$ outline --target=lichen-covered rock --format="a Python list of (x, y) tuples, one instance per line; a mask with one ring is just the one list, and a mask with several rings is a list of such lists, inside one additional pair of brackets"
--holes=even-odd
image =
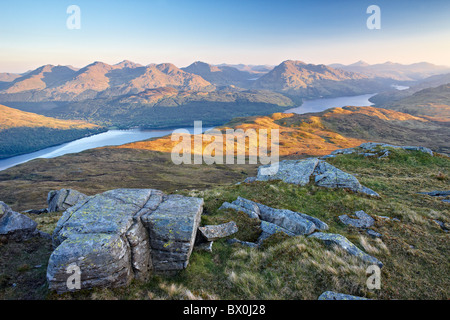
[(270, 175), (265, 175), (261, 173), (263, 168), (264, 169), (269, 166), (261, 166), (258, 170), (257, 181), (281, 180), (287, 183), (295, 184), (303, 186), (308, 184), (313, 177), (314, 183), (319, 186), (329, 188), (344, 188), (356, 192), (365, 194), (376, 197), (379, 197), (378, 193), (360, 184), (356, 177), (339, 169), (324, 161), (316, 158), (310, 158), (303, 160), (284, 160), (278, 163), (278, 171)]
[(327, 291), (323, 293), (318, 297), (318, 300), (370, 300), (365, 298), (351, 295), (333, 292), (334, 291)]
[(374, 257), (369, 255), (361, 250), (352, 243), (345, 237), (341, 235), (337, 234), (317, 232), (308, 236), (324, 241), (328, 245), (332, 244), (337, 245), (346, 251), (350, 254), (355, 256), (368, 263), (377, 265), (380, 267), (384, 266), (379, 260)]
[(297, 184), (302, 186), (306, 185), (310, 182), (310, 178), (314, 171), (319, 161), (316, 157), (303, 160), (286, 160), (279, 162), (278, 168), (277, 172), (271, 175), (266, 175), (262, 174), (263, 170), (264, 169), (269, 167), (269, 165), (261, 166), (258, 169), (258, 174), (256, 180), (261, 181), (277, 180), (281, 180), (287, 183)]
[(19, 241), (24, 241), (39, 235), (37, 229), (37, 223), (33, 220), (24, 215), (21, 214), (14, 211), (8, 206), (4, 203), (0, 201), (0, 235), (5, 236), (8, 240)]
[(365, 213), (365, 212), (361, 210), (356, 212), (355, 213), (355, 214), (358, 219), (355, 219), (351, 218), (347, 215), (343, 215), (339, 216), (340, 221), (346, 225), (350, 225), (357, 228), (369, 228), (373, 226), (375, 221), (372, 217)]
[(47, 197), (48, 212), (52, 212), (63, 211), (75, 205), (79, 201), (84, 200), (87, 196), (79, 191), (71, 189), (62, 189), (60, 190), (54, 190), (50, 191)]
[(154, 210), (143, 215), (142, 220), (147, 228), (149, 233), (153, 269), (157, 272), (165, 272), (172, 273), (186, 268), (192, 251), (196, 236), (197, 231), (201, 218), (201, 214), (203, 210), (203, 199), (199, 198), (187, 197), (179, 195), (169, 195), (163, 197), (162, 201)]
[(214, 241), (219, 239), (224, 238), (238, 232), (238, 228), (235, 222), (234, 221), (230, 221), (230, 222), (218, 225), (209, 225), (201, 227), (199, 227), (199, 230), (202, 236), (208, 241)]
[(270, 223), (261, 226), (270, 229), (275, 230), (274, 228), (270, 228), (270, 226), (275, 225), (279, 230), (291, 235), (300, 235), (309, 234), (315, 231), (316, 229), (321, 230), (327, 230), (328, 226), (327, 224), (318, 219), (302, 213), (284, 209), (275, 209), (253, 201), (240, 197), (239, 197), (229, 205), (225, 206), (225, 208), (231, 208), (240, 211), (246, 212), (251, 217), (256, 217), (263, 221)]
[(145, 280), (151, 271), (177, 271), (186, 267), (191, 253), (203, 206), (203, 199), (186, 197), (179, 195), (164, 195), (161, 191), (152, 189), (116, 189), (80, 200), (73, 206), (64, 212), (58, 223), (52, 236), (53, 245), (55, 249), (50, 258), (47, 273), (47, 277), (50, 289), (60, 292), (68, 291), (66, 284), (68, 278), (67, 267), (75, 263), (81, 270), (81, 289), (96, 287), (114, 287), (126, 285), (134, 278)]

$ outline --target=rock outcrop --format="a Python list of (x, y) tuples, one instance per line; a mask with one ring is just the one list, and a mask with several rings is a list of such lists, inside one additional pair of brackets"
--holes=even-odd
[(3, 202), (0, 201), (0, 235), (5, 236), (8, 240), (17, 241), (24, 241), (39, 235), (39, 231), (37, 231), (37, 223), (23, 214), (18, 213), (14, 211), (8, 206)]
[(272, 165), (272, 168), (279, 168), (271, 174), (265, 174), (271, 166), (267, 165), (258, 167), (258, 173), (255, 181), (260, 181), (281, 180), (287, 183), (296, 184), (301, 186), (305, 186), (312, 181), (319, 186), (329, 188), (342, 188), (375, 197), (379, 197), (378, 193), (366, 187), (361, 185), (359, 181), (352, 175), (341, 170), (322, 160), (315, 158), (311, 158), (303, 160), (284, 160), (278, 163), (278, 166)]
[(81, 273), (81, 289), (96, 287), (115, 287), (129, 284), (132, 279), (146, 279), (151, 271), (172, 273), (181, 270), (187, 266), (194, 243), (203, 208), (203, 199), (176, 195), (165, 195), (162, 191), (151, 189), (117, 189), (93, 196), (86, 197), (64, 212), (53, 234), (53, 245), (55, 249), (49, 260), (47, 275), (50, 289), (61, 293), (69, 290), (66, 284), (68, 277), (67, 268), (75, 263)]
[(390, 154), (389, 150), (385, 148), (409, 150), (410, 151), (417, 151), (429, 154), (429, 155), (433, 156), (434, 154), (432, 150), (428, 148), (420, 146), (399, 146), (383, 143), (372, 142), (368, 142), (360, 145), (359, 147), (334, 150), (331, 154), (333, 156), (341, 154), (351, 154), (356, 153), (368, 157), (373, 156), (377, 156), (380, 158), (384, 158), (389, 156)]
[(328, 245), (337, 245), (346, 251), (350, 254), (357, 257), (366, 262), (371, 264), (375, 264), (382, 268), (383, 264), (379, 260), (374, 257), (369, 255), (361, 250), (352, 243), (345, 237), (341, 235), (337, 234), (317, 232), (309, 236), (323, 241)]
[(290, 236), (305, 235), (310, 234), (316, 230), (328, 230), (328, 225), (327, 224), (318, 219), (302, 213), (284, 209), (275, 209), (253, 201), (240, 197), (231, 203), (226, 202), (218, 209), (231, 209), (244, 212), (251, 218), (261, 220), (261, 226), (262, 232), (257, 242), (260, 243), (271, 235), (277, 232), (283, 232)]
[(79, 191), (71, 189), (63, 189), (59, 190), (53, 190), (49, 192), (47, 199), (48, 208), (47, 211), (52, 212), (64, 211), (75, 205), (79, 201), (83, 201), (87, 196)]

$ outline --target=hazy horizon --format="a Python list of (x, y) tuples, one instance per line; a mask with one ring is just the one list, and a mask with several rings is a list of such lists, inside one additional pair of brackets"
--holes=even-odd
[[(370, 64), (377, 64), (389, 61), (404, 64), (427, 62), (439, 65), (450, 66), (450, 2), (441, 0), (419, 1), (353, 1), (264, 1), (213, 1), (197, 0), (193, 1), (161, 0), (144, 2), (135, 0), (125, 2), (100, 0), (96, 1), (39, 1), (20, 0), (0, 5), (0, 72), (22, 73), (47, 64), (81, 67), (98, 60), (112, 65), (126, 59), (142, 64), (170, 62), (179, 67), (184, 67), (196, 61), (201, 61), (216, 65), (224, 63), (231, 64), (276, 65), (286, 60), (300, 60), (308, 63), (329, 65), (334, 63), (349, 64), (362, 60)], [(381, 30), (369, 30), (365, 24), (369, 16), (365, 10), (374, 3), (381, 8)], [(69, 5), (78, 5), (81, 10), (81, 29), (69, 30), (65, 23), (70, 15), (66, 11)]]

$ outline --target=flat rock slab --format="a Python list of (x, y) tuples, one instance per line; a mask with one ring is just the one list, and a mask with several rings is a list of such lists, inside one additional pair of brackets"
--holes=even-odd
[(341, 293), (337, 293), (332, 291), (326, 291), (319, 296), (318, 300), (369, 300), (369, 299), (361, 297), (345, 294)]
[(5, 236), (7, 239), (15, 241), (24, 241), (39, 235), (39, 233), (36, 228), (37, 228), (37, 223), (33, 220), (24, 215), (21, 214), (14, 211), (8, 206), (3, 202), (0, 201), (0, 235)]
[(235, 222), (234, 221), (230, 221), (230, 222), (224, 224), (218, 225), (208, 225), (203, 227), (199, 227), (199, 230), (202, 236), (208, 241), (215, 241), (219, 239), (227, 237), (237, 232), (238, 232), (238, 228)]
[(176, 272), (186, 267), (192, 250), (203, 207), (203, 199), (187, 197), (179, 195), (164, 195), (162, 191), (151, 189), (116, 189), (80, 200), (73, 206), (64, 212), (58, 223), (52, 236), (52, 241), (55, 249), (50, 258), (47, 273), (47, 277), (50, 289), (61, 293), (69, 290), (66, 281), (69, 276), (66, 272), (69, 265), (75, 264), (81, 270), (81, 289), (96, 287), (114, 287), (126, 285), (133, 279), (145, 280), (152, 270), (156, 272)]
[(374, 257), (369, 255), (361, 250), (352, 243), (345, 237), (341, 235), (337, 234), (317, 232), (309, 236), (323, 241), (328, 245), (337, 245), (346, 251), (350, 254), (356, 256), (362, 260), (368, 263), (377, 265), (380, 267), (384, 266), (379, 260)]

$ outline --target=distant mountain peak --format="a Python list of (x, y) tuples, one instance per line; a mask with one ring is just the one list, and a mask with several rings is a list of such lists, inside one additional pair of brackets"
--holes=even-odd
[(349, 65), (350, 66), (354, 66), (363, 67), (370, 66), (370, 64), (362, 60), (360, 60), (354, 63)]
[(135, 63), (129, 60), (124, 60), (114, 65), (115, 67), (122, 68), (133, 68), (142, 67), (142, 65), (137, 63)]

